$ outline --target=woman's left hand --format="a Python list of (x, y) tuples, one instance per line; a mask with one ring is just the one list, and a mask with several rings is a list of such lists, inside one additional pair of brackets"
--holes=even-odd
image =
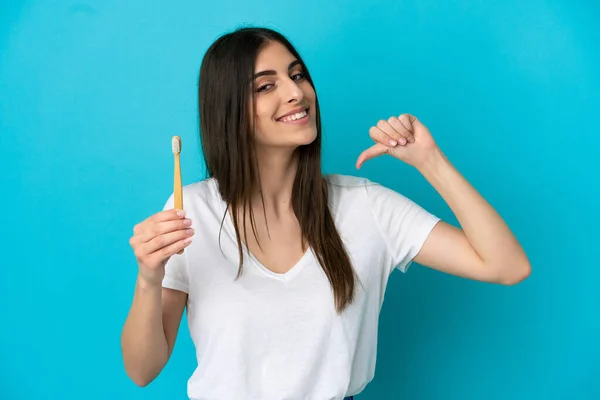
[(377, 143), (361, 153), (356, 164), (357, 170), (366, 161), (384, 154), (388, 154), (418, 169), (427, 160), (430, 155), (435, 153), (439, 149), (427, 127), (420, 122), (416, 117), (409, 114), (403, 114), (398, 117), (390, 117), (387, 121), (381, 120), (373, 127), (369, 130), (370, 137)]

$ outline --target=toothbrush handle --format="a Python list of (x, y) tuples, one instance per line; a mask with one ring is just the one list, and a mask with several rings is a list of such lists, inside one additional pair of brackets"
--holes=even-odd
[[(183, 210), (183, 203), (182, 184), (180, 164), (180, 158), (179, 154), (175, 154), (174, 177), (174, 208), (179, 210)], [(181, 255), (185, 251), (181, 250), (177, 254)]]
[(174, 177), (174, 208), (181, 210), (183, 209), (182, 183), (180, 165), (179, 154), (175, 154)]

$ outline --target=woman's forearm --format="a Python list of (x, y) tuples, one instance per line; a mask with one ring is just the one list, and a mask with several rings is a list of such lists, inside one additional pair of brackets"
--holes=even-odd
[(457, 218), (471, 246), (487, 266), (497, 271), (499, 278), (506, 282), (519, 281), (530, 274), (530, 265), (527, 257), (523, 249), (505, 222), (495, 210), (454, 167), (440, 150), (436, 150), (418, 169), (421, 173), (436, 190), (446, 202)]
[(163, 327), (162, 316), (162, 288), (143, 284), (142, 280), (138, 279), (131, 308), (123, 329), (121, 340), (123, 357), (126, 372), (135, 383), (140, 386), (146, 386), (160, 373), (168, 360), (168, 346)]

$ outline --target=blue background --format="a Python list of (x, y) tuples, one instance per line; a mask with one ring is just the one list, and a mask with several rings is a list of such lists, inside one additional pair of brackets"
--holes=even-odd
[(358, 173), (353, 166), (359, 153), (371, 143), (367, 131), (377, 120), (405, 112), (416, 114), (430, 129), (447, 156), (504, 217), (524, 246), (534, 267), (531, 277), (519, 286), (505, 287), (463, 280), (414, 265), (407, 274), (393, 273), (382, 313), (377, 376), (358, 399), (599, 399), (600, 347), (598, 228), (600, 65), (600, 7), (593, 1), (392, 1), (210, 1), (151, 2), (125, 1), (2, 2), (0, 17), (0, 90), (1, 262), (0, 397), (4, 399), (185, 399), (187, 380), (195, 365), (194, 351), (184, 321), (172, 359), (157, 380), (142, 390), (127, 379), (122, 366), (119, 337), (132, 297), (137, 267), (128, 241), (134, 224), (161, 209), (172, 190), (171, 135), (182, 136), (184, 184), (202, 179), (205, 175), (199, 150), (196, 95), (197, 73), (204, 51), (217, 36), (242, 24), (265, 25), (282, 31), (297, 46), (313, 74), (322, 106), (325, 139), (324, 158), (326, 172), (361, 175), (400, 191), (449, 222), (456, 222), (445, 203), (415, 170), (389, 157), (370, 161)]

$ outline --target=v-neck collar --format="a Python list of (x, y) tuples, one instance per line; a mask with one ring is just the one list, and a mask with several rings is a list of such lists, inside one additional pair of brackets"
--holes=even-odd
[[(268, 277), (285, 282), (289, 282), (302, 271), (310, 258), (315, 256), (312, 249), (313, 248), (309, 246), (302, 256), (287, 272), (283, 273), (275, 272), (265, 266), (247, 247), (243, 241), (241, 242), (243, 253), (248, 255), (250, 260), (254, 266)], [(234, 224), (226, 203), (221, 198), (218, 189), (216, 180), (214, 180), (216, 193), (214, 194), (219, 198), (221, 206), (221, 215), (225, 215), (223, 226), (230, 238), (237, 244)]]

